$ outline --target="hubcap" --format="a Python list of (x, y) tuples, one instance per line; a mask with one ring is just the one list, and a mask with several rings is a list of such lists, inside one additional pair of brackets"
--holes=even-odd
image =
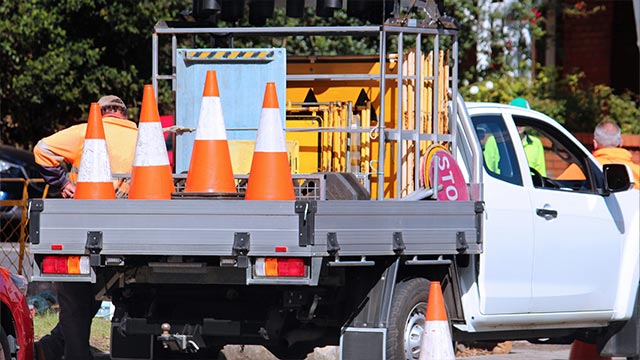
[(412, 308), (407, 317), (406, 325), (404, 330), (405, 360), (415, 360), (419, 359), (420, 350), (423, 332), (424, 330), (426, 309), (427, 303), (421, 301)]

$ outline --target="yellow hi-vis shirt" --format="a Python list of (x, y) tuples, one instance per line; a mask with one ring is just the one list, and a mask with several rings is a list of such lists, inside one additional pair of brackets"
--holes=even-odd
[[(541, 175), (546, 177), (546, 166), (544, 154), (544, 149), (541, 141), (537, 137), (526, 134), (522, 140), (523, 145), (529, 166), (538, 171)], [(500, 156), (495, 138), (496, 137), (490, 136), (487, 140), (484, 146), (483, 157), (488, 170), (494, 173), (501, 174), (499, 166)]]

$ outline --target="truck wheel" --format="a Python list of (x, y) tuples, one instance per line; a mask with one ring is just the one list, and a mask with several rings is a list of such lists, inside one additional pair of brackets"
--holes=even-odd
[(428, 300), (430, 282), (423, 278), (415, 278), (397, 284), (395, 290), (391, 307), (386, 341), (387, 355), (387, 360), (417, 360), (419, 357), (422, 336), (425, 324), (425, 317)]
[(7, 337), (5, 332), (3, 328), (1, 326), (0, 328), (0, 360), (10, 360), (11, 356)]

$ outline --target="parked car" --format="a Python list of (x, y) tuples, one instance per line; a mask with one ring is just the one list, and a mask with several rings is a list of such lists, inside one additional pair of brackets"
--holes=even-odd
[[(0, 145), (0, 201), (11, 200), (22, 200), (24, 196), (24, 181), (42, 178), (39, 169), (35, 162), (34, 157), (32, 152), (5, 145)], [(10, 205), (5, 203), (0, 203), (0, 242), (14, 242), (19, 240), (20, 232), (20, 222), (23, 207), (15, 204)], [(45, 190), (45, 182), (28, 181), (27, 198), (41, 198)], [(57, 191), (54, 191), (47, 195), (49, 197), (56, 196)], [(8, 179), (23, 179), (16, 181)]]
[(6, 359), (29, 360), (33, 359), (33, 341), (34, 333), (32, 316), (26, 300), (27, 287), (28, 283), (24, 276), (13, 274), (3, 267), (0, 267), (0, 305), (2, 317), (0, 315), (0, 359)]

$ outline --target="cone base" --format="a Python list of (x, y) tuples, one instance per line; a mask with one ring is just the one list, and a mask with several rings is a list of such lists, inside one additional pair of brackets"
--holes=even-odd
[(296, 200), (289, 164), (287, 152), (255, 152), (253, 158), (245, 196), (245, 200)]
[(172, 194), (172, 199), (205, 199), (228, 200), (240, 200), (244, 199), (244, 193), (233, 192), (235, 193), (227, 192), (186, 192), (177, 192)]
[(133, 167), (131, 178), (131, 184), (129, 192), (129, 199), (140, 200), (171, 200), (171, 194), (175, 191), (170, 165), (162, 165), (160, 166), (139, 166)]
[(186, 182), (185, 192), (216, 192), (231, 193), (236, 192), (236, 187), (231, 164), (228, 144), (226, 140), (195, 140), (192, 152), (192, 156)]
[(80, 182), (76, 184), (76, 189), (74, 199), (85, 200), (115, 200), (115, 192), (113, 182)]

